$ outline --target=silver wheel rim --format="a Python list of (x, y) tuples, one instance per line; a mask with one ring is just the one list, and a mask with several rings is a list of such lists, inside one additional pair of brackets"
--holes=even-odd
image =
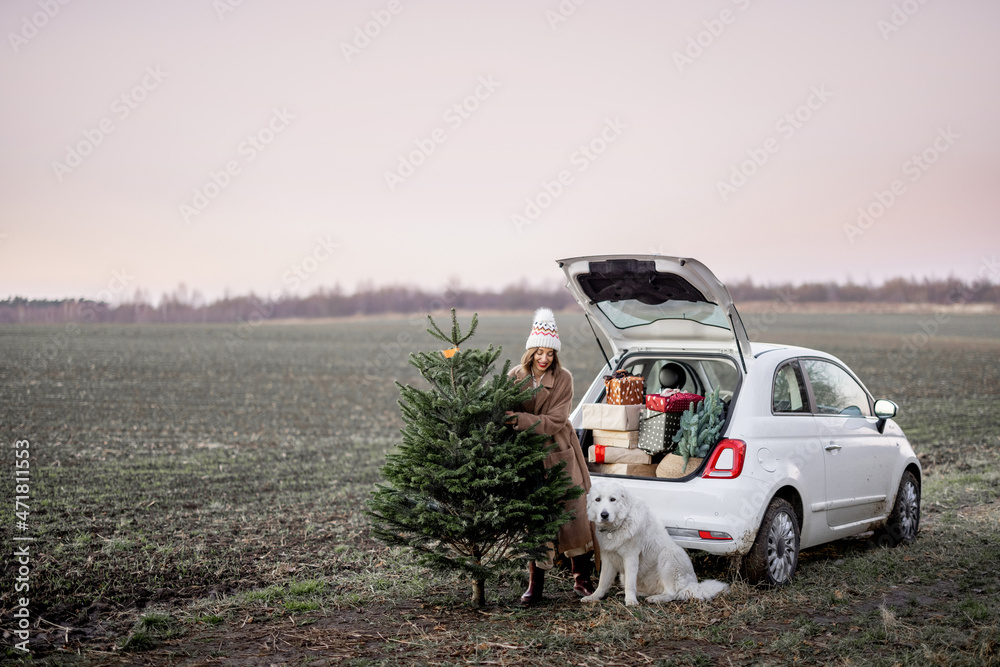
[(915, 538), (919, 521), (919, 502), (916, 487), (912, 482), (907, 481), (903, 486), (900, 493), (899, 516), (900, 533), (903, 541), (910, 541)]
[(767, 565), (772, 580), (776, 583), (783, 584), (790, 580), (796, 564), (795, 529), (791, 518), (784, 512), (780, 512), (774, 518), (769, 527), (767, 535)]

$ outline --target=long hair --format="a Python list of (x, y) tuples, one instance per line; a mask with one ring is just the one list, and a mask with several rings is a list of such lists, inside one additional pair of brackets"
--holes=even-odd
[[(525, 373), (530, 374), (534, 355), (538, 347), (526, 349), (521, 359), (520, 364)], [(558, 371), (561, 367), (557, 350), (553, 350), (553, 360), (546, 372), (550, 369), (554, 373)]]

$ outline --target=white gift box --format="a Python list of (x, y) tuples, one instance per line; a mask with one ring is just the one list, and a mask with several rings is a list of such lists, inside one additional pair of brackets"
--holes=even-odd
[(581, 426), (585, 429), (593, 429), (623, 431), (638, 430), (640, 415), (645, 405), (633, 405), (583, 404)]

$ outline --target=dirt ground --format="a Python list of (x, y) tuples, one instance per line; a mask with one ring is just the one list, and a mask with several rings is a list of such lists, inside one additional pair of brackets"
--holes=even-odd
[[(897, 649), (918, 648), (907, 644), (908, 630), (945, 621), (943, 612), (960, 594), (955, 579), (914, 576), (896, 584), (864, 591), (836, 590), (782, 598), (778, 593), (737, 584), (729, 598), (707, 603), (672, 603), (654, 613), (690, 615), (702, 627), (718, 626), (719, 636), (713, 641), (679, 633), (624, 634), (626, 640), (612, 643), (589, 635), (602, 623), (627, 625), (632, 618), (620, 598), (584, 608), (572, 593), (568, 573), (556, 572), (547, 583), (547, 600), (527, 610), (514, 603), (517, 581), (490, 595), (502, 601), (477, 610), (452, 598), (431, 595), (424, 600), (409, 599), (361, 607), (326, 608), (298, 614), (275, 609), (263, 617), (250, 616), (213, 625), (196, 622), (184, 634), (142, 652), (123, 653), (105, 642), (122, 631), (117, 621), (128, 616), (97, 603), (85, 612), (88, 620), (72, 630), (52, 625), (35, 637), (42, 664), (133, 665), (246, 665), (257, 666), (350, 664), (656, 664), (781, 664), (788, 656), (786, 647), (779, 645), (794, 627), (813, 627), (809, 637), (796, 646), (797, 661), (822, 665), (833, 659), (831, 644), (855, 636), (859, 642), (864, 629), (853, 625), (860, 614), (880, 613), (897, 632), (892, 641)], [(799, 572), (837, 565), (847, 558), (862, 557), (873, 548), (866, 540), (848, 539), (803, 552)], [(978, 521), (1000, 517), (1000, 502), (962, 508), (958, 513), (963, 519)], [(218, 595), (214, 590), (177, 590), (162, 602), (182, 607), (195, 598)], [(739, 607), (770, 606), (757, 623), (733, 623)], [(933, 541), (940, 514), (932, 510), (924, 515), (921, 537)], [(980, 664), (993, 664), (1000, 649), (1000, 634)], [(700, 576), (725, 577), (725, 562), (714, 558), (715, 571), (702, 571)], [(829, 604), (846, 595), (852, 597), (849, 604)], [(905, 621), (894, 619), (905, 613)]]

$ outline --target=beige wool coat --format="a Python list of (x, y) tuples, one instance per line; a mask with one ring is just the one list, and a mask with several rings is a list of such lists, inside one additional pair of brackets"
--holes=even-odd
[[(561, 527), (558, 536), (558, 551), (570, 557), (583, 554), (593, 549), (596, 542), (592, 524), (587, 517), (586, 492), (590, 490), (591, 483), (586, 461), (576, 433), (569, 421), (573, 395), (573, 382), (571, 372), (561, 367), (556, 372), (548, 371), (541, 377), (542, 388), (533, 398), (522, 404), (522, 411), (515, 412), (516, 420), (514, 427), (517, 431), (526, 430), (537, 423), (536, 432), (551, 436), (558, 446), (545, 458), (544, 467), (548, 469), (560, 462), (566, 462), (566, 472), (571, 478), (574, 484), (584, 489), (584, 495), (567, 503), (566, 508), (574, 514), (574, 518)], [(528, 376), (528, 372), (518, 365), (509, 374), (513, 379), (520, 380)]]

